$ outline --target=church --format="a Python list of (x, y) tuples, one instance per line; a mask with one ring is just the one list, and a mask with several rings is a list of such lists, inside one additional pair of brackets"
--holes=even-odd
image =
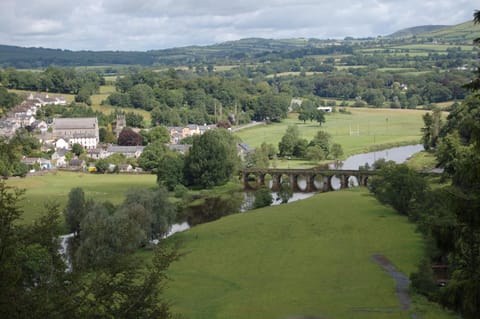
[(95, 116), (94, 118), (57, 118), (53, 119), (52, 128), (52, 133), (57, 139), (61, 138), (68, 142), (70, 146), (77, 143), (81, 145), (86, 149), (95, 149), (99, 141), (99, 133), (98, 120)]

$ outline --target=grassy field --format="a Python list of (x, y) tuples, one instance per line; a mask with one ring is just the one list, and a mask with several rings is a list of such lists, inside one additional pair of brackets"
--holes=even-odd
[[(382, 269), (371, 260), (372, 254), (382, 254), (392, 261), (400, 271), (410, 275), (421, 258), (423, 242), (406, 218), (380, 205), (364, 188), (321, 194), (301, 201), (230, 216), (211, 223), (203, 224), (183, 233), (176, 234), (172, 239), (180, 241), (184, 256), (172, 265), (169, 271), (171, 281), (166, 292), (174, 310), (192, 319), (214, 318), (245, 319), (291, 318), (302, 315), (333, 319), (404, 319), (410, 318), (409, 311), (401, 310), (395, 291), (395, 283)], [(424, 319), (453, 318), (419, 298), (415, 298), (414, 309)]]
[(385, 145), (416, 143), (420, 141), (421, 134), (420, 129), (423, 125), (422, 116), (426, 111), (410, 110), (386, 109), (353, 108), (349, 108), (351, 114), (333, 113), (326, 115), (326, 122), (321, 127), (315, 122), (306, 121), (306, 125), (297, 119), (297, 114), (290, 114), (289, 118), (281, 122), (268, 125), (262, 125), (239, 131), (235, 134), (252, 147), (259, 147), (263, 141), (277, 146), (289, 125), (298, 125), (302, 137), (311, 140), (318, 130), (324, 130), (332, 135), (333, 143), (338, 143), (342, 145), (345, 156), (364, 152)]
[(63, 172), (45, 174), (44, 176), (33, 176), (25, 178), (11, 178), (7, 180), (7, 185), (18, 187), (26, 190), (25, 198), (22, 203), (25, 213), (23, 217), (25, 222), (30, 222), (33, 218), (37, 217), (42, 210), (44, 203), (48, 200), (56, 201), (61, 204), (62, 210), (66, 203), (70, 190), (75, 187), (81, 187), (85, 191), (87, 198), (102, 201), (110, 201), (113, 203), (118, 204), (123, 201), (125, 192), (130, 188), (147, 188), (156, 186), (156, 176), (147, 174), (139, 175), (106, 175)]

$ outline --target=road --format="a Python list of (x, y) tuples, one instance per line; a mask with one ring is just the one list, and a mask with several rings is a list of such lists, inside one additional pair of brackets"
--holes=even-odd
[(252, 121), (251, 123), (231, 128), (231, 131), (234, 132), (244, 129), (252, 127), (259, 125), (265, 125), (265, 122), (260, 122)]

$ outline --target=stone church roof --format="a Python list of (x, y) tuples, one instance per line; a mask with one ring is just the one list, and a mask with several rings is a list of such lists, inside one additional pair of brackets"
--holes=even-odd
[(54, 128), (55, 129), (59, 130), (66, 129), (88, 129), (97, 128), (98, 126), (98, 122), (96, 117), (94, 118), (54, 118), (52, 123)]

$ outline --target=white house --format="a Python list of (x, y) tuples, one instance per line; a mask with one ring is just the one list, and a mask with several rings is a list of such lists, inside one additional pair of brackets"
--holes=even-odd
[(70, 145), (67, 141), (62, 138), (60, 138), (53, 144), (55, 145), (55, 149), (70, 149)]

